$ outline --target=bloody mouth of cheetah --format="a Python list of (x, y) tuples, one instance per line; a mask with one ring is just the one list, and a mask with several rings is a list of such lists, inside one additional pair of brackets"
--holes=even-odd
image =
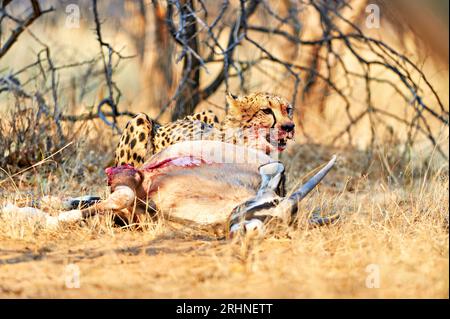
[(272, 128), (268, 129), (263, 129), (256, 134), (256, 138), (257, 148), (264, 150), (266, 154), (275, 151), (281, 152), (286, 149), (288, 140), (293, 139), (294, 135), (294, 131), (287, 132), (279, 128)]
[(274, 148), (280, 152), (286, 149), (287, 143), (288, 140), (293, 139), (294, 135), (293, 131), (288, 132), (282, 129), (278, 128), (279, 129), (273, 129), (269, 130), (268, 134), (266, 134), (266, 141)]

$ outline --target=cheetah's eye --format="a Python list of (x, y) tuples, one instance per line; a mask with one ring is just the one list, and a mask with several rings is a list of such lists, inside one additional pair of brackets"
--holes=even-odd
[(266, 114), (272, 114), (273, 112), (270, 108), (266, 108), (261, 110)]
[(288, 107), (287, 110), (288, 116), (291, 117), (293, 116), (293, 108), (292, 107)]

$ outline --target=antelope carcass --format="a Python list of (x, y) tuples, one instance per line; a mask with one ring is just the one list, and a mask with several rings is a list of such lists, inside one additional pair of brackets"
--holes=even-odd
[[(51, 216), (38, 208), (19, 208), (11, 206), (5, 207), (4, 211), (11, 211), (15, 209), (16, 214), (38, 218), (48, 227), (55, 227), (61, 224), (79, 221), (94, 215), (110, 211), (128, 221), (138, 220), (144, 214), (152, 214), (179, 223), (218, 230), (222, 230), (230, 237), (240, 234), (252, 234), (261, 235), (264, 231), (264, 225), (269, 221), (278, 220), (289, 224), (297, 214), (298, 202), (302, 199), (318, 184), (334, 165), (336, 160), (335, 155), (322, 169), (300, 188), (292, 192), (290, 196), (283, 197), (284, 166), (264, 153), (251, 148), (215, 141), (188, 141), (173, 145), (152, 157), (139, 169), (128, 165), (106, 168), (106, 172), (111, 193), (105, 200), (97, 201), (88, 198), (83, 200), (92, 206), (60, 212), (57, 216)], [(310, 222), (321, 225), (334, 221), (338, 217), (317, 217)], [(70, 206), (80, 203), (80, 199), (72, 199), (67, 202)]]

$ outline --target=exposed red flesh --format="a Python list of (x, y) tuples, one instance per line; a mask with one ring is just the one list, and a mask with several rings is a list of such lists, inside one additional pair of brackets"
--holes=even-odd
[(142, 167), (142, 169), (136, 169), (131, 165), (127, 164), (115, 167), (109, 167), (104, 170), (108, 178), (108, 185), (111, 185), (112, 180), (116, 174), (125, 172), (129, 173), (133, 173), (137, 171), (151, 171), (171, 167), (182, 167), (186, 168), (199, 166), (202, 164), (212, 164), (202, 159), (191, 156), (182, 156), (178, 157), (168, 158), (161, 161), (147, 164)]

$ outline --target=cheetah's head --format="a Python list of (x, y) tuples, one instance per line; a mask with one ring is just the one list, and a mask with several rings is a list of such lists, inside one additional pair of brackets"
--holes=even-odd
[(285, 98), (272, 94), (259, 92), (244, 96), (234, 96), (231, 94), (227, 94), (227, 101), (229, 105), (229, 113), (226, 120), (228, 127), (246, 129), (255, 132), (259, 145), (263, 140), (264, 144), (257, 148), (263, 148), (267, 151), (275, 150), (280, 151), (284, 151), (288, 139), (292, 139), (294, 136), (295, 125), (293, 121), (293, 107)]

